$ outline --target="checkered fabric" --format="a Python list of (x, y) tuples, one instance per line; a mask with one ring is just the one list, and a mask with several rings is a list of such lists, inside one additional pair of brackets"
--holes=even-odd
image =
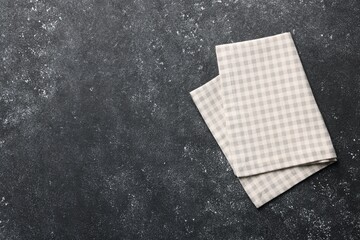
[(204, 85), (194, 90), (190, 93), (203, 118), (250, 198), (257, 208), (321, 169), (336, 161), (336, 155), (328, 132), (314, 98), (290, 33), (284, 33), (277, 35), (243, 42), (227, 44), (216, 46), (216, 52), (218, 61), (219, 75)]

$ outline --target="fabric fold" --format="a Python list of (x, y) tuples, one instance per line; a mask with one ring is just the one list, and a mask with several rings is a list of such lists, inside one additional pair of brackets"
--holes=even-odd
[(209, 129), (213, 135), (243, 187), (256, 207), (261, 206), (311, 175), (336, 161), (336, 155), (329, 134), (315, 100), (290, 33), (284, 33), (278, 35), (247, 41), (216, 46), (216, 52), (218, 63), (219, 75), (207, 83), (191, 92), (191, 96)]

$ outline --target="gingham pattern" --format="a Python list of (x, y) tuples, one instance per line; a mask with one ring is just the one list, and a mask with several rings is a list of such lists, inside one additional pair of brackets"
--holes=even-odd
[(221, 45), (216, 47), (216, 53), (218, 58), (219, 76), (197, 89), (191, 92), (191, 96), (208, 126), (247, 193), (255, 205), (259, 207), (314, 173), (318, 171), (336, 160), (336, 155), (327, 130), (314, 98), (290, 33), (285, 33), (269, 37), (237, 43)]

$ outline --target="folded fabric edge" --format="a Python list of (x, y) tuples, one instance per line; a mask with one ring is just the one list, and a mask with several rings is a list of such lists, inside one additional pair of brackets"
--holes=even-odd
[(240, 178), (251, 177), (268, 173), (273, 172), (280, 171), (293, 168), (296, 167), (301, 167), (312, 166), (322, 164), (331, 164), (337, 162), (337, 157), (334, 157), (330, 158), (324, 159), (313, 161), (315, 162), (307, 162), (303, 164), (299, 164), (293, 165), (286, 167), (277, 168), (272, 170), (258, 173), (250, 175), (238, 176), (236, 177)]
[[(302, 175), (294, 178), (287, 179), (282, 183), (284, 187), (276, 192), (272, 189), (268, 189), (260, 191), (256, 195), (251, 187), (252, 186), (243, 182), (248, 180), (253, 177), (258, 177), (256, 176), (246, 177), (242, 178), (242, 177), (238, 178), (240, 182), (247, 194), (250, 199), (256, 208), (261, 208), (267, 203), (275, 199), (283, 194), (288, 190), (294, 187), (323, 169), (338, 161), (334, 160), (336, 161), (331, 161), (326, 163), (322, 163), (310, 166), (303, 166), (307, 168), (311, 167), (311, 169), (306, 171), (306, 173), (302, 173)], [(302, 166), (297, 166), (286, 169), (279, 170), (274, 172), (289, 170), (294, 170)], [(270, 197), (266, 194), (270, 192), (268, 191), (273, 191)], [(263, 175), (264, 178), (267, 173), (258, 175)], [(265, 195), (263, 191), (267, 191)], [(285, 186), (284, 183), (288, 183)]]
[(327, 155), (326, 157), (319, 159), (310, 160), (306, 159), (295, 163), (283, 164), (281, 166), (275, 165), (261, 166), (260, 170), (258, 169), (249, 170), (243, 171), (240, 166), (233, 166), (235, 167), (234, 172), (237, 177), (248, 177), (266, 173), (269, 172), (281, 170), (293, 167), (300, 166), (314, 165), (316, 164), (333, 162), (337, 161), (337, 156), (334, 152), (334, 154)]

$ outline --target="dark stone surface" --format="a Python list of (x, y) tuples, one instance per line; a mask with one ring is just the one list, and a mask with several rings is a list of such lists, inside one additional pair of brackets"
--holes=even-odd
[[(0, 128), (0, 239), (271, 239), (360, 239), (360, 5), (358, 1), (295, 1), (291, 3), (279, 0), (229, 1), (137, 1), (67, 0), (52, 1), (24, 0), (0, 0)], [(199, 114), (188, 93), (217, 75), (215, 45), (273, 35), (287, 31), (292, 32), (316, 98), (333, 140), (339, 162), (313, 176), (258, 210), (251, 203), (229, 166)]]

